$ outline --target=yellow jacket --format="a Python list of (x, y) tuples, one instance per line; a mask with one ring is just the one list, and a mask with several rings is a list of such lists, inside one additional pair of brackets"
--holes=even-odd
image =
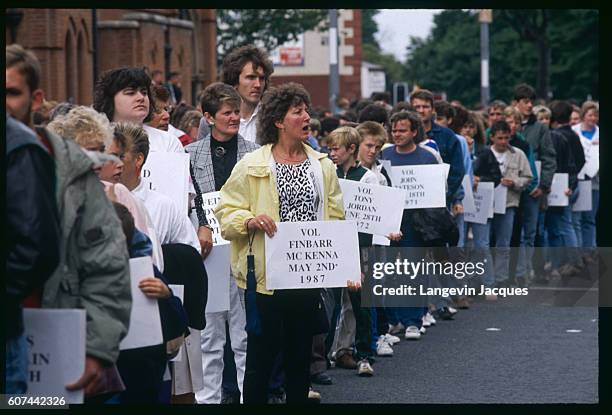
[[(279, 223), (279, 199), (275, 175), (274, 162), (271, 152), (272, 145), (268, 144), (244, 156), (235, 166), (230, 177), (220, 191), (220, 200), (215, 209), (215, 214), (219, 222), (222, 238), (231, 241), (231, 268), (239, 287), (246, 290), (247, 258), (249, 249), (247, 232), (244, 221), (264, 213)], [(318, 153), (305, 144), (304, 147), (313, 168), (315, 180), (315, 190), (324, 196), (316, 208), (318, 220), (344, 220), (343, 200), (336, 172), (336, 168), (326, 154)], [(264, 249), (264, 232), (257, 230), (253, 243), (253, 251), (258, 293), (272, 295), (273, 291), (266, 290), (265, 256)]]

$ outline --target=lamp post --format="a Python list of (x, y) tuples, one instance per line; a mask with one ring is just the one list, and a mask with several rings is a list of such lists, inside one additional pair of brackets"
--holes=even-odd
[(330, 109), (333, 114), (337, 113), (337, 99), (339, 95), (339, 78), (338, 55), (338, 22), (337, 9), (329, 9), (329, 16), (330, 23), (329, 34), (329, 79), (329, 101)]
[(479, 13), (480, 31), (480, 41), (481, 63), (481, 102), (484, 108), (488, 105), (490, 98), (489, 67), (489, 25), (492, 21), (492, 9), (481, 9)]

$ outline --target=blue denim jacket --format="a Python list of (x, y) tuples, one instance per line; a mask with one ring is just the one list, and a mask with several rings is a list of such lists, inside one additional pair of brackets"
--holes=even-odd
[(447, 193), (447, 202), (451, 202), (459, 188), (463, 179), (465, 172), (463, 161), (463, 154), (461, 149), (461, 145), (459, 141), (452, 130), (432, 122), (432, 128), (427, 132), (427, 136), (435, 141), (439, 148), (441, 157), (444, 162), (450, 164), (450, 169), (447, 181), (448, 186)]

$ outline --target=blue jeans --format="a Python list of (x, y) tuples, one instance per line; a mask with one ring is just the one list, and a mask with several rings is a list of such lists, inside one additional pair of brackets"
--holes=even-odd
[(546, 227), (548, 235), (549, 247), (558, 249), (551, 250), (551, 257), (552, 265), (556, 268), (571, 261), (567, 254), (569, 252), (561, 248), (576, 248), (577, 244), (575, 232), (572, 223), (571, 206), (564, 207), (549, 207), (546, 213)]
[(572, 219), (574, 228), (576, 235), (578, 247), (590, 248), (594, 248), (597, 246), (596, 239), (596, 218), (599, 202), (599, 190), (592, 190), (592, 210), (583, 212), (572, 212)]
[(28, 349), (24, 333), (21, 335), (7, 339), (6, 342), (6, 371), (5, 375), (6, 383), (6, 394), (25, 394), (27, 390), (28, 362)]
[(465, 246), (466, 233), (466, 228), (464, 218), (464, 214), (459, 214), (455, 216), (456, 223), (458, 227), (459, 235), (459, 239), (457, 245), (457, 247), (461, 248)]
[(495, 257), (495, 278), (496, 282), (502, 282), (507, 280), (509, 275), (509, 249), (512, 232), (513, 222), (516, 208), (512, 207), (508, 207), (505, 214), (495, 214), (492, 222), (492, 226), (495, 237), (496, 256)]
[(522, 209), (522, 234), (517, 265), (516, 274), (516, 278), (527, 278), (528, 275), (531, 269), (531, 263), (533, 255), (533, 251), (535, 242), (538, 219), (538, 211), (539, 199), (535, 199), (524, 192), (521, 196), (520, 202)]
[(476, 259), (480, 261), (484, 261), (484, 265), (483, 284), (487, 287), (492, 287), (495, 282), (495, 278), (492, 266), (493, 262), (490, 250), (490, 233), (492, 221), (489, 219), (486, 224), (471, 223), (472, 228), (474, 247), (478, 254)]

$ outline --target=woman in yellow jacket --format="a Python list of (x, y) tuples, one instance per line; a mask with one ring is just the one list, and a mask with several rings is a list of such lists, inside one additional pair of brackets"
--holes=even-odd
[[(308, 135), (310, 98), (306, 90), (299, 84), (289, 83), (268, 90), (263, 96), (258, 116), (258, 137), (262, 142), (262, 147), (246, 155), (235, 166), (230, 177), (220, 192), (220, 202), (214, 211), (220, 223), (222, 237), (231, 242), (231, 266), (239, 288), (245, 291), (248, 338), (246, 368), (244, 382), (244, 403), (265, 403), (267, 399), (267, 387), (275, 356), (282, 350), (286, 384), (287, 403), (307, 402), (309, 383), (309, 369), (313, 334), (316, 323), (316, 308), (319, 303), (319, 289), (267, 290), (264, 248), (264, 232), (272, 238), (276, 231), (276, 222), (289, 221), (297, 222), (344, 219), (343, 202), (334, 164), (324, 155), (315, 151), (303, 143)], [(254, 258), (254, 272), (247, 270), (247, 258), (251, 251)], [(253, 237), (251, 250), (249, 246), (249, 236)]]

